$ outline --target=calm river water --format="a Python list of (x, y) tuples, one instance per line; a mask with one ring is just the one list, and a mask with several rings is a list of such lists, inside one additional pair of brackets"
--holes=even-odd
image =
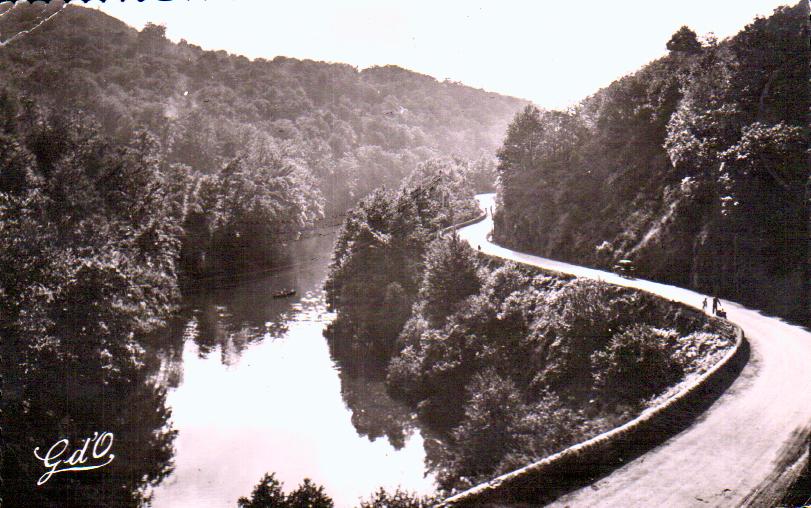
[[(176, 431), (173, 472), (154, 489), (153, 507), (234, 507), (239, 496), (247, 496), (265, 473), (274, 471), (289, 492), (307, 477), (322, 485), (338, 506), (355, 506), (380, 486), (431, 493), (434, 479), (425, 476), (423, 437), (410, 412), (387, 396), (381, 382), (347, 377), (338, 368), (322, 332), (333, 317), (325, 308), (323, 285), (335, 235), (332, 231), (293, 244), (288, 268), (234, 286), (188, 297), (189, 310), (169, 341), (156, 352), (161, 364), (155, 378), (167, 388), (167, 405), (171, 410), (170, 424)], [(297, 296), (274, 300), (272, 292), (289, 287), (297, 288)]]

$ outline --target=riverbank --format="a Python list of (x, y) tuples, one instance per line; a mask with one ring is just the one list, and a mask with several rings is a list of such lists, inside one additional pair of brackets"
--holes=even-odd
[[(693, 309), (642, 293), (601, 282), (575, 278), (493, 260), (447, 231), (432, 239), (417, 228), (388, 231), (409, 222), (407, 202), (393, 204), (381, 196), (365, 205), (365, 212), (345, 227), (357, 237), (356, 242), (339, 240), (331, 280), (338, 320), (330, 329), (330, 343), (338, 360), (352, 373), (358, 358), (372, 358), (373, 374), (384, 380), (390, 393), (416, 411), (421, 423), (438, 436), (428, 456), (429, 468), (436, 473), (440, 489), (447, 492), (463, 489), (625, 424), (710, 368), (735, 344), (734, 329)], [(473, 225), (481, 216), (463, 223)], [(385, 212), (395, 206), (399, 214)]]

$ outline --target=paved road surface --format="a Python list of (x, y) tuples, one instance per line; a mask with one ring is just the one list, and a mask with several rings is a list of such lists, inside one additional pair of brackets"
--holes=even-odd
[[(738, 506), (748, 503), (753, 493), (766, 484), (774, 473), (785, 466), (780, 460), (799, 445), (797, 435), (811, 425), (811, 332), (728, 301), (721, 301), (730, 321), (742, 327), (751, 345), (751, 359), (735, 382), (711, 407), (686, 430), (592, 485), (562, 497), (553, 506), (589, 507), (594, 506), (637, 507)], [(640, 289), (699, 308), (705, 295), (681, 288), (643, 280), (623, 278), (611, 273), (568, 264), (506, 249), (490, 242), (488, 238), (494, 224), (489, 215), (485, 220), (461, 229), (460, 236), (485, 253), (551, 270)], [(486, 211), (493, 204), (494, 194), (476, 196)]]

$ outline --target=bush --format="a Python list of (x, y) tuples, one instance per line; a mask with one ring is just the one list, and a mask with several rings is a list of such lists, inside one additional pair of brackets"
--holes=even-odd
[(467, 389), (469, 398), (463, 421), (453, 432), (456, 456), (453, 467), (454, 476), (477, 478), (492, 472), (493, 465), (499, 463), (508, 452), (515, 450), (517, 442), (516, 437), (511, 431), (517, 422), (525, 418), (528, 413), (521, 394), (513, 382), (500, 376), (493, 370), (488, 370), (475, 376)]
[(502, 377), (493, 370), (489, 369), (475, 376), (468, 388), (468, 401), (462, 423), (452, 431), (451, 444), (445, 452), (447, 459), (438, 476), (439, 483), (444, 489), (461, 488), (488, 480), (494, 475), (501, 474), (548, 456), (577, 440), (583, 427), (583, 419), (575, 412), (565, 406), (555, 394), (545, 392), (536, 402), (528, 402), (526, 392), (509, 378)]
[(673, 346), (662, 333), (648, 325), (633, 325), (614, 335), (606, 349), (592, 354), (592, 361), (596, 387), (608, 397), (621, 399), (629, 402), (643, 400), (655, 395), (678, 382), (684, 374), (684, 367), (672, 354)]

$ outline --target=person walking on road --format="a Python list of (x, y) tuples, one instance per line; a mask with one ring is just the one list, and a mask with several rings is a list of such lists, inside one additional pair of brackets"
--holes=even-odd
[(705, 312), (706, 314), (707, 306), (708, 302), (706, 296), (703, 300), (702, 305), (702, 312)]
[(720, 301), (717, 296), (714, 296), (712, 302), (713, 314), (717, 314), (720, 303)]

